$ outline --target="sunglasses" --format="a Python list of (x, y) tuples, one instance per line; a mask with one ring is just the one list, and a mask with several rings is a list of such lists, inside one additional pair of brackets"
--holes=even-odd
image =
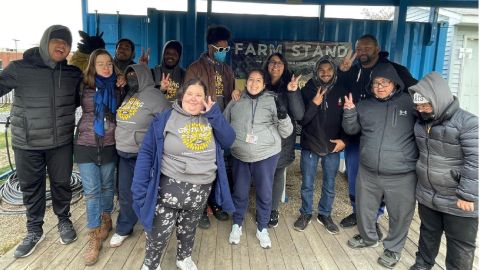
[(221, 52), (219, 53), (225, 52), (229, 52), (230, 50), (230, 46), (224, 47), (216, 47), (215, 45), (211, 44), (211, 46), (215, 48), (217, 52)]

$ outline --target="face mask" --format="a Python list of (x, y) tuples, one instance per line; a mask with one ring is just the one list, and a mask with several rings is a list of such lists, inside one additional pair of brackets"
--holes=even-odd
[(139, 89), (139, 85), (137, 77), (135, 76), (129, 77), (131, 76), (127, 76), (127, 84), (129, 88), (130, 89), (134, 91), (137, 91)]
[(420, 115), (423, 120), (427, 122), (430, 121), (432, 121), (434, 119), (435, 115), (432, 113), (430, 113), (420, 112)]
[(214, 52), (214, 59), (219, 62), (224, 62), (226, 57), (227, 52), (225, 51), (220, 52), (216, 51), (218, 52)]

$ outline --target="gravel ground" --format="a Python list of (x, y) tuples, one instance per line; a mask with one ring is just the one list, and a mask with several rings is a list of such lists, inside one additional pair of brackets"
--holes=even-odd
[[(0, 215), (0, 256), (4, 254), (10, 249), (20, 242), (26, 232), (25, 223), (27, 218), (23, 215)], [(279, 211), (284, 214), (297, 216), (299, 214), (298, 210), (301, 204), (300, 194), (301, 178), (300, 165), (299, 167), (300, 152), (297, 150), (297, 158), (287, 171), (286, 195), (288, 196), (288, 202), (281, 205)], [(351, 208), (349, 202), (346, 176), (342, 173), (338, 173), (336, 180), (336, 197), (334, 203), (332, 217), (334, 221), (338, 224), (342, 218), (351, 213)], [(314, 209), (316, 209), (321, 191), (321, 167), (319, 164), (319, 170), (317, 175), (317, 179), (314, 196)], [(52, 211), (52, 207), (48, 207), (45, 216), (45, 223), (54, 222), (56, 218)], [(254, 197), (254, 193), (251, 191), (249, 211), (255, 212)], [(9, 163), (6, 160), (6, 153), (0, 151), (0, 165)], [(8, 207), (3, 204), (0, 204), (1, 207)], [(79, 203), (84, 204), (83, 198)]]

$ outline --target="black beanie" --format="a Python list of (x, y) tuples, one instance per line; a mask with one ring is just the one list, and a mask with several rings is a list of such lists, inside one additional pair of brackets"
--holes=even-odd
[(229, 29), (224, 26), (220, 25), (216, 26), (212, 26), (208, 27), (207, 32), (206, 38), (207, 44), (214, 44), (220, 41), (224, 40), (228, 41), (229, 40), (231, 36), (231, 31), (230, 33)]
[(72, 36), (70, 31), (65, 28), (61, 28), (63, 29), (58, 29), (51, 32), (49, 38), (49, 40), (54, 39), (60, 39), (64, 41), (71, 47), (72, 43)]

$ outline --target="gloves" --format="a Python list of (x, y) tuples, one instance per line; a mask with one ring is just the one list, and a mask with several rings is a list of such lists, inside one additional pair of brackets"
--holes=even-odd
[(286, 107), (281, 100), (277, 97), (275, 97), (275, 101), (277, 110), (277, 115), (278, 119), (285, 119), (287, 116), (287, 111)]
[(101, 34), (93, 36), (89, 36), (86, 32), (80, 31), (79, 32), (80, 36), (82, 37), (81, 42), (77, 43), (77, 47), (79, 51), (85, 54), (90, 54), (95, 50), (100, 48), (104, 49), (105, 47), (105, 43), (103, 39), (102, 40), (103, 32)]

